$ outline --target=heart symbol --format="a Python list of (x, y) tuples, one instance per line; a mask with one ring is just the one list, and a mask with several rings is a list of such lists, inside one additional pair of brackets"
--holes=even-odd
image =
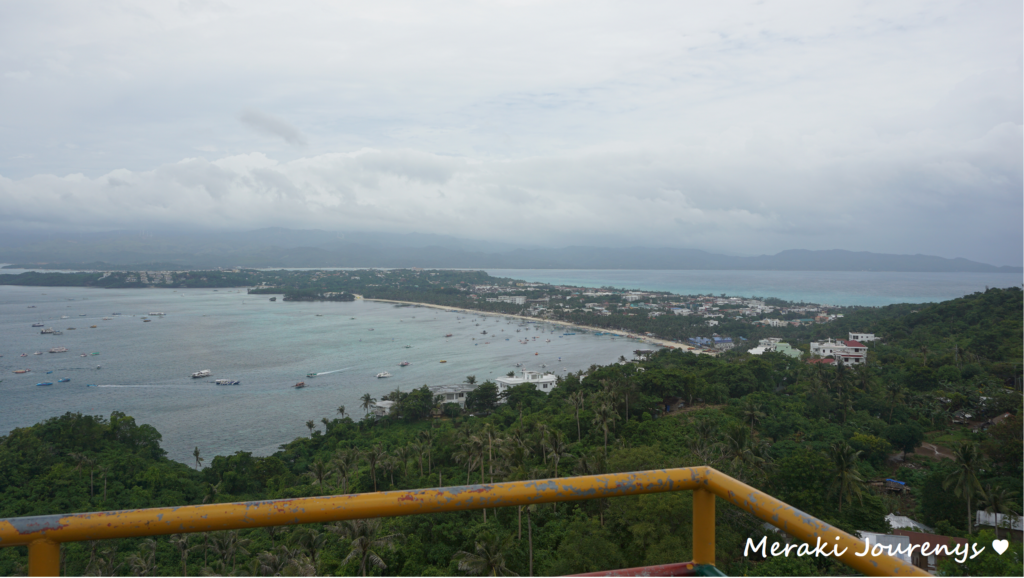
[(993, 549), (1000, 555), (1004, 553), (1007, 549), (1009, 545), (1008, 540), (1004, 539), (1002, 540), (993, 540), (992, 545)]

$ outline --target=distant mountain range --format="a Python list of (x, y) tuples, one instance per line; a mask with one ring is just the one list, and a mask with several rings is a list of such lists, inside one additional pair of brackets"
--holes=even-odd
[(737, 257), (690, 249), (633, 247), (629, 248), (573, 247), (553, 248), (531, 247), (426, 234), (349, 233), (273, 228), (245, 232), (145, 233), (120, 231), (105, 233), (48, 235), (44, 238), (27, 238), (23, 235), (0, 234), (0, 262), (29, 265), (35, 268), (146, 269), (156, 270), (231, 267), (265, 268), (270, 267), (306, 268), (339, 267), (518, 269), (599, 269), (844, 271), (947, 272), (1024, 272), (1022, 267), (995, 266), (959, 258), (953, 259), (924, 255), (901, 255), (839, 250), (788, 250), (772, 255)]

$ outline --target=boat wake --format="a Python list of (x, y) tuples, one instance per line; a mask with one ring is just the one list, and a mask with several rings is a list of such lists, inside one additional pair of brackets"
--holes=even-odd
[(322, 372), (319, 372), (315, 375), (320, 376), (335, 373), (347, 370), (353, 368), (351, 367), (347, 367), (349, 368), (345, 368), (334, 370)]

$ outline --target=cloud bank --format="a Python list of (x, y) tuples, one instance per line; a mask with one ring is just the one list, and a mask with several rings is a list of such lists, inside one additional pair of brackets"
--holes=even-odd
[(0, 226), (14, 230), (206, 227), (241, 229), (269, 226), (425, 232), (550, 244), (655, 245), (755, 254), (794, 248), (831, 248), (939, 255), (1018, 266), (1023, 260), (1022, 9), (1019, 1), (963, 2), (948, 0), (681, 4), (677, 2), (413, 2), (384, 0), (370, 4), (168, 1), (96, 8), (79, 3), (54, 0), (5, 6), (0, 27)]

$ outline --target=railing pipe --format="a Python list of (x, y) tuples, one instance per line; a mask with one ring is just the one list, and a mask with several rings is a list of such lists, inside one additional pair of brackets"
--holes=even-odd
[[(399, 516), (593, 499), (694, 489), (694, 563), (714, 564), (714, 498), (715, 494), (807, 543), (815, 544), (816, 537), (857, 552), (864, 550), (863, 542), (711, 468), (698, 467), (490, 484), (292, 499), (0, 519), (0, 547), (29, 545), (29, 570), (31, 575), (55, 575), (59, 565), (59, 543), (67, 542), (329, 522), (351, 519)], [(848, 552), (839, 559), (866, 575), (926, 575), (923, 571), (888, 556), (858, 558)]]

